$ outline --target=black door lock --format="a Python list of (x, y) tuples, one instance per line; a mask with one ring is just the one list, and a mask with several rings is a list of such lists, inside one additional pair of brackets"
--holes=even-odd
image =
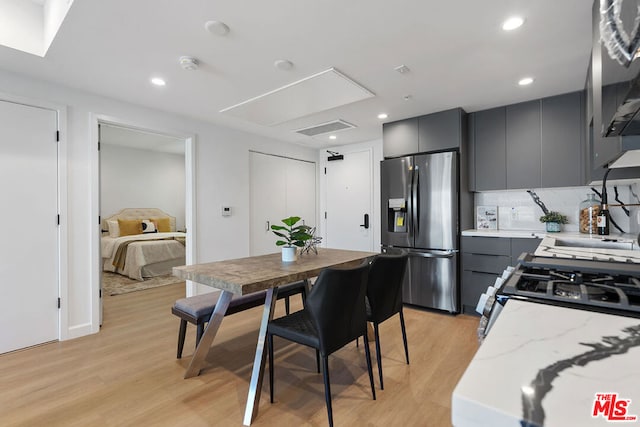
[(359, 225), (364, 228), (367, 229), (369, 228), (369, 215), (365, 213), (364, 216), (364, 224)]

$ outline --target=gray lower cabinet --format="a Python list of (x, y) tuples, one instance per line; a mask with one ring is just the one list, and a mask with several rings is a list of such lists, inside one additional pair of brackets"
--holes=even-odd
[(493, 285), (497, 277), (500, 277), (507, 266), (516, 264), (521, 254), (525, 252), (532, 253), (540, 243), (540, 239), (534, 238), (511, 238), (462, 236), (462, 270), (461, 295), (462, 313), (476, 314), (475, 309), (481, 294), (485, 292), (488, 286)]

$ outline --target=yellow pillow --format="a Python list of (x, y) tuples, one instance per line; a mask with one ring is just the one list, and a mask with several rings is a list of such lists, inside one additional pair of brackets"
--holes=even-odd
[(120, 232), (120, 236), (134, 235), (138, 234), (142, 234), (142, 220), (126, 220), (118, 219), (118, 223)]
[(150, 219), (156, 226), (157, 231), (160, 232), (171, 232), (170, 219), (169, 217), (162, 217), (160, 218), (150, 218)]

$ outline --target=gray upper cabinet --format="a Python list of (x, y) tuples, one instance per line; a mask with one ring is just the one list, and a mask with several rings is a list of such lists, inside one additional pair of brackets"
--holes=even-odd
[(585, 154), (583, 151), (584, 113), (583, 93), (577, 92), (568, 94), (542, 99), (541, 104), (542, 111), (541, 129), (542, 133), (541, 144), (541, 187), (576, 186), (584, 185), (584, 158)]
[(427, 152), (451, 149), (460, 147), (461, 137), (461, 130), (462, 110), (457, 108), (419, 117), (419, 122), (418, 126), (419, 134), (419, 152)]
[(383, 124), (383, 154), (385, 158), (390, 157), (397, 157), (418, 152), (418, 118), (412, 118)]
[(575, 186), (584, 185), (585, 177), (585, 127), (584, 92), (576, 92), (472, 113), (470, 123), (470, 133), (474, 159), (469, 173), (474, 176), (470, 179), (470, 185), (474, 191)]
[(502, 107), (473, 113), (470, 130), (475, 161), (471, 160), (474, 166), (471, 173), (475, 179), (475, 186), (471, 186), (473, 191), (481, 191), (501, 189), (506, 188), (506, 157), (505, 108)]
[(536, 100), (512, 105), (506, 107), (506, 128), (507, 144), (506, 151), (507, 189), (515, 189), (532, 187), (539, 188), (541, 183), (541, 158), (540, 143), (541, 139), (540, 116), (540, 102)]

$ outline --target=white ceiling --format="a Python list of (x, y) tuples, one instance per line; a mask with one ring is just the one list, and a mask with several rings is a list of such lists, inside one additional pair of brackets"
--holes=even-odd
[[(85, 0), (75, 1), (44, 59), (0, 45), (0, 68), (138, 104), (308, 146), (323, 147), (381, 138), (382, 122), (375, 117), (381, 112), (387, 112), (391, 121), (460, 106), (469, 112), (583, 88), (590, 51), (591, 0), (393, 0), (322, 0), (221, 1)], [(374, 97), (272, 126), (262, 126), (218, 112), (223, 109), (333, 67), (375, 93)], [(353, 123), (358, 128), (338, 133), (338, 140), (330, 141), (327, 135), (311, 138), (291, 131), (337, 119)], [(209, 34), (203, 27), (206, 20), (223, 20), (231, 29), (225, 37)], [(527, 19), (523, 27), (510, 33), (500, 30), (501, 21), (515, 13)], [(197, 71), (184, 71), (177, 62), (183, 54), (196, 57), (201, 65)], [(295, 65), (285, 72), (272, 66), (276, 59), (287, 59)], [(168, 83), (162, 89), (149, 84), (150, 76), (162, 76)], [(523, 76), (535, 77), (534, 85), (519, 88), (517, 81)], [(404, 63), (411, 71), (402, 75), (393, 69)]]

